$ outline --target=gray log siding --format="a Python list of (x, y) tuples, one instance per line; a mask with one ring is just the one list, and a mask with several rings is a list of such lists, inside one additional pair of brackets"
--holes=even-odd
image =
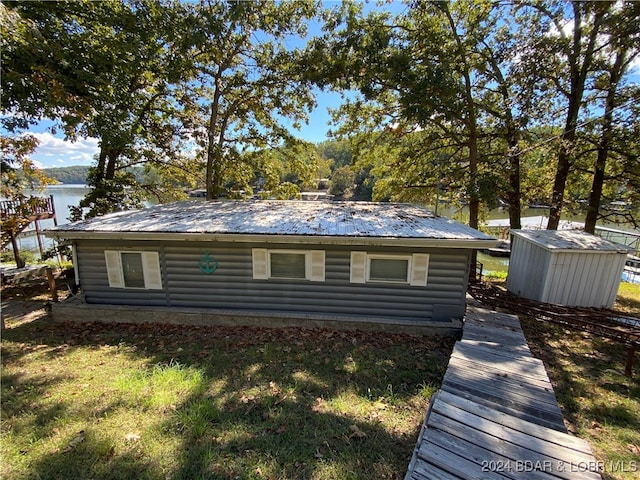
[[(232, 309), (368, 316), (418, 321), (433, 320), (447, 320), (451, 317), (462, 317), (464, 313), (469, 253), (467, 249), (397, 249), (386, 247), (361, 247), (326, 245), (299, 245), (300, 250), (325, 250), (325, 282), (275, 279), (253, 280), (252, 248), (265, 248), (264, 244), (205, 242), (192, 243), (180, 242), (126, 242), (127, 247), (118, 247), (115, 243), (86, 240), (77, 242), (78, 266), (82, 287), (87, 303)], [(350, 254), (353, 250), (391, 254), (426, 253), (430, 254), (427, 287), (420, 287), (398, 284), (373, 283), (361, 284), (350, 283)], [(157, 290), (109, 288), (104, 254), (105, 250), (159, 251), (164, 289)], [(208, 274), (199, 270), (198, 263), (207, 251), (219, 263), (215, 272)], [(267, 249), (297, 249), (295, 244), (268, 244)]]

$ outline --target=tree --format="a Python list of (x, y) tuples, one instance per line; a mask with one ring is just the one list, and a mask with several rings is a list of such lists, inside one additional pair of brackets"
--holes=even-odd
[(204, 1), (197, 5), (187, 5), (190, 58), (194, 59), (190, 69), (190, 75), (183, 85), (184, 96), (195, 99), (189, 104), (195, 125), (194, 135), (198, 144), (202, 149), (206, 168), (206, 187), (208, 199), (216, 198), (222, 191), (225, 180), (241, 167), (242, 161), (253, 157), (242, 153), (278, 146), (285, 141), (291, 144), (294, 140), (282, 125), (282, 118), (291, 119), (296, 124), (306, 118), (306, 110), (315, 103), (311, 93), (302, 81), (297, 49), (287, 49), (286, 40), (292, 35), (305, 35), (306, 21), (315, 15), (317, 5), (313, 1), (269, 2), (247, 1)]
[[(302, 190), (315, 187), (320, 160), (314, 144), (296, 141), (289, 145), (286, 144), (280, 147), (265, 149), (260, 151), (245, 153), (245, 157), (249, 156), (252, 158), (243, 158), (243, 164), (254, 166), (253, 178), (261, 187), (262, 191), (260, 194), (265, 198), (273, 198), (282, 199), (299, 198)], [(245, 181), (246, 189), (250, 189), (247, 177)]]
[(553, 84), (561, 102), (557, 105), (558, 109), (566, 111), (558, 147), (556, 171), (553, 186), (547, 229), (554, 230), (558, 228), (563, 206), (567, 180), (576, 157), (576, 141), (578, 134), (580, 116), (589, 79), (594, 69), (599, 36), (607, 13), (612, 5), (610, 2), (572, 2), (568, 4), (549, 2), (535, 2), (531, 5), (544, 14), (553, 27), (548, 33), (539, 40), (529, 59), (534, 61), (536, 70), (545, 74), (548, 82)]
[(326, 160), (331, 161), (333, 169), (352, 164), (352, 154), (350, 142), (347, 140), (328, 140), (317, 144), (317, 148), (318, 152), (321, 157)]
[(2, 71), (4, 92), (2, 102), (3, 108), (13, 113), (3, 123), (11, 130), (23, 128), (43, 118), (53, 119), (69, 138), (98, 137), (100, 149), (96, 164), (89, 175), (89, 182), (94, 188), (77, 210), (78, 217), (85, 213), (90, 216), (140, 205), (141, 193), (126, 187), (137, 185), (134, 177), (125, 172), (129, 166), (150, 162), (175, 165), (180, 162), (181, 121), (171, 86), (180, 78), (185, 58), (180, 50), (180, 32), (187, 31), (180, 17), (181, 5), (131, 0), (127, 2), (112, 1), (96, 2), (26, 2), (3, 5), (3, 15), (9, 17), (15, 28), (3, 36)]
[(639, 96), (638, 88), (624, 88), (622, 81), (631, 64), (640, 53), (638, 46), (640, 39), (640, 30), (637, 23), (640, 16), (640, 5), (631, 3), (625, 3), (608, 17), (602, 33), (607, 37), (607, 43), (604, 47), (601, 55), (602, 71), (596, 81), (595, 88), (603, 92), (604, 96), (600, 138), (597, 142), (597, 156), (594, 167), (593, 179), (585, 222), (585, 232), (595, 233), (595, 227), (599, 216), (601, 199), (606, 176), (607, 162), (614, 146), (616, 132), (620, 126), (625, 125), (624, 118), (615, 111), (620, 107), (630, 103), (634, 97), (637, 103)]
[[(494, 205), (502, 196), (508, 199), (512, 227), (520, 226), (520, 145), (534, 105), (534, 82), (521, 82), (524, 76), (517, 68), (523, 42), (520, 30), (508, 26), (508, 8), (483, 2), (413, 2), (407, 11), (395, 16), (379, 11), (364, 15), (357, 5), (346, 3), (328, 22), (326, 29), (330, 34), (314, 41), (311, 55), (316, 55), (314, 63), (324, 66), (318, 81), (320, 85), (330, 84), (337, 88), (357, 88), (362, 96), (346, 102), (335, 117), (341, 126), (337, 131), (341, 136), (377, 132), (387, 141), (395, 145), (393, 155), (387, 155), (390, 179), (377, 176), (388, 187), (412, 189), (405, 193), (386, 191), (392, 195), (424, 201), (428, 196), (437, 195), (444, 179), (464, 196), (463, 202), (469, 206), (471, 226), (477, 227), (481, 204)], [(357, 149), (357, 155), (362, 156), (364, 149)]]
[(348, 166), (337, 168), (333, 173), (331, 179), (331, 185), (329, 191), (330, 194), (336, 197), (341, 198), (352, 196), (356, 176), (352, 169)]
[(32, 135), (10, 136), (0, 135), (0, 174), (0, 197), (19, 201), (25, 198), (23, 194), (23, 188), (28, 185), (31, 188), (41, 188), (50, 183), (55, 181), (46, 175), (42, 170), (38, 169), (30, 159), (30, 155), (34, 152), (38, 144), (37, 139)]

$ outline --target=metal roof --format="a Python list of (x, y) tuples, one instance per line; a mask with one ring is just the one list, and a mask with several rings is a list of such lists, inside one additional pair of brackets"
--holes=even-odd
[(58, 226), (48, 230), (46, 235), (68, 239), (81, 238), (134, 238), (138, 239), (167, 238), (202, 236), (243, 236), (247, 240), (255, 240), (257, 236), (277, 236), (284, 240), (296, 238), (313, 237), (333, 238), (338, 244), (340, 239), (389, 239), (444, 240), (456, 242), (470, 242), (482, 248), (495, 245), (495, 239), (458, 222), (433, 214), (430, 210), (416, 205), (383, 203), (355, 202), (277, 201), (212, 201), (196, 200), (158, 205), (138, 210), (115, 213), (88, 220)]
[(511, 233), (551, 251), (594, 252), (602, 252), (609, 253), (613, 252), (624, 253), (633, 252), (632, 248), (621, 244), (615, 243), (597, 236), (582, 231), (572, 230), (560, 230), (556, 231), (548, 230), (511, 230)]

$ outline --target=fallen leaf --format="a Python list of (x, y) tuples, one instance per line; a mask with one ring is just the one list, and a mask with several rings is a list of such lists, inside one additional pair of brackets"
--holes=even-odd
[(325, 400), (319, 397), (317, 398), (316, 399), (316, 404), (312, 407), (312, 411), (315, 412), (322, 412), (324, 409)]
[(136, 441), (140, 440), (140, 435), (136, 433), (127, 433), (129, 434), (125, 435), (125, 440), (128, 441)]
[(84, 430), (80, 430), (76, 435), (69, 443), (67, 447), (62, 451), (66, 453), (73, 451), (85, 438), (85, 434)]
[(636, 445), (632, 444), (628, 444), (627, 447), (630, 452), (637, 455), (638, 454), (640, 454), (640, 447)]
[(349, 438), (355, 437), (362, 438), (367, 436), (366, 433), (359, 429), (360, 428), (356, 425), (354, 424), (349, 427), (349, 428), (352, 432)]

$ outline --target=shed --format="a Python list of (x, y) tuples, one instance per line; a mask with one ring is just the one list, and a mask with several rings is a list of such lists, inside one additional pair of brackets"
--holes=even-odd
[(569, 306), (613, 308), (627, 254), (632, 250), (625, 245), (617, 244), (582, 231), (512, 230), (511, 253), (506, 289), (522, 297), (543, 302)]
[(47, 235), (72, 243), (77, 277), (85, 304), (121, 306), (118, 315), (131, 317), (131, 311), (144, 311), (148, 318), (158, 318), (160, 312), (173, 322), (180, 311), (197, 323), (207, 323), (226, 315), (245, 323), (266, 325), (283, 318), (302, 319), (298, 324), (314, 326), (328, 322), (374, 323), (413, 326), (462, 318), (465, 311), (467, 282), (472, 251), (495, 245), (496, 241), (483, 233), (414, 205), (358, 202), (270, 201), (204, 201), (199, 200), (154, 206), (140, 210), (123, 212), (60, 226), (47, 231)]

